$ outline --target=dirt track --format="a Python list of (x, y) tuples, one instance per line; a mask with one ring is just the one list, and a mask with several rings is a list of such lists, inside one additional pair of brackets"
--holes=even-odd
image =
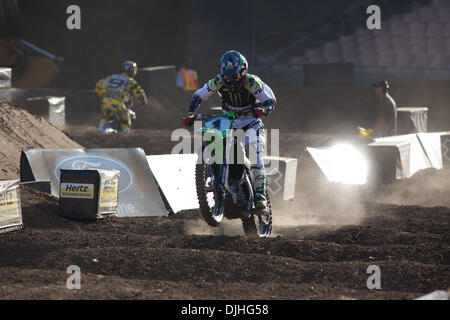
[[(261, 299), (412, 299), (438, 289), (445, 290), (450, 287), (449, 247), (450, 239), (450, 209), (443, 206), (435, 207), (403, 206), (364, 202), (360, 204), (364, 211), (354, 220), (330, 219), (336, 208), (330, 207), (329, 212), (275, 212), (274, 236), (269, 239), (248, 239), (243, 236), (240, 224), (228, 220), (222, 229), (212, 230), (201, 221), (198, 212), (184, 212), (165, 219), (145, 218), (111, 219), (90, 223), (70, 220), (57, 216), (58, 204), (56, 199), (23, 187), (22, 196), (25, 230), (0, 235), (0, 299), (40, 298), (49, 299)], [(68, 128), (69, 136), (86, 147), (143, 147), (148, 154), (166, 153), (171, 151), (170, 133), (162, 131), (137, 130), (130, 135), (120, 135), (113, 138), (95, 133), (95, 128), (85, 129), (83, 134), (78, 128)], [(288, 150), (292, 153), (302, 150), (305, 144), (320, 143), (327, 140), (326, 136), (291, 135), (286, 137), (287, 141), (298, 140), (296, 147), (282, 147), (282, 153)], [(82, 269), (82, 290), (68, 290), (66, 268), (74, 264)], [(369, 265), (380, 265), (382, 290), (369, 290), (366, 286)], [(345, 216), (354, 214), (350, 206)]]
[[(67, 220), (56, 215), (58, 206), (56, 199), (29, 189), (23, 189), (24, 230), (3, 235), (0, 247), (0, 299), (30, 298), (59, 299), (71, 298), (90, 299), (96, 298), (117, 299), (348, 299), (411, 299), (434, 290), (449, 287), (449, 208), (437, 208), (405, 207), (389, 205), (369, 205), (366, 219), (359, 225), (342, 227), (317, 225), (277, 228), (277, 233), (282, 235), (267, 239), (247, 239), (239, 235), (220, 235), (220, 231), (210, 235), (189, 234), (188, 229), (202, 223), (195, 212), (187, 212), (168, 219), (112, 219), (90, 223)], [(74, 264), (80, 266), (82, 273), (82, 290), (68, 290), (65, 286), (67, 278), (66, 267)], [(382, 274), (382, 290), (371, 291), (366, 288), (367, 267), (374, 264), (380, 266)]]

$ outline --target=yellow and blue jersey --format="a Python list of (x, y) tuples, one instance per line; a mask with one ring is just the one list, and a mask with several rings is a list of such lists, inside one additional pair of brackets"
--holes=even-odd
[(126, 73), (121, 73), (119, 74), (114, 74), (107, 77), (98, 81), (95, 89), (98, 95), (104, 100), (106, 99), (111, 100), (118, 104), (124, 103), (129, 94), (133, 96), (143, 104), (147, 104), (147, 97), (145, 92), (133, 78), (128, 76)]

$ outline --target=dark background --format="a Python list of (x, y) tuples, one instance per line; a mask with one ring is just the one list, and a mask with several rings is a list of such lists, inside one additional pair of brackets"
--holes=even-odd
[[(183, 66), (188, 55), (194, 59), (194, 69), (198, 70), (201, 84), (216, 74), (219, 57), (228, 49), (237, 49), (247, 56), (250, 64), (249, 71), (261, 76), (275, 90), (279, 103), (277, 111), (266, 121), (274, 125), (292, 130), (328, 131), (334, 128), (342, 132), (345, 125), (353, 131), (356, 125), (365, 125), (376, 101), (369, 83), (351, 79), (344, 82), (342, 73), (337, 72), (320, 74), (316, 69), (311, 72), (305, 67), (304, 80), (320, 80), (321, 84), (296, 84), (286, 79), (296, 72), (295, 66), (289, 65), (289, 58), (343, 35), (354, 33), (359, 28), (365, 28), (367, 5), (377, 4), (381, 7), (383, 20), (415, 10), (430, 4), (429, 0), (408, 1), (400, 0), (359, 0), (281, 1), (253, 0), (229, 1), (187, 0), (183, 1), (137, 0), (121, 1), (107, 0), (0, 0), (1, 33), (26, 40), (64, 59), (62, 71), (47, 87), (61, 89), (93, 89), (98, 80), (109, 74), (118, 72), (123, 61), (129, 59), (135, 60), (140, 67), (168, 65)], [(429, 106), (430, 130), (447, 130), (450, 78), (439, 82), (416, 76), (414, 81), (400, 81), (388, 78), (391, 83), (393, 96), (399, 106)], [(177, 126), (189, 103), (191, 93), (170, 92), (159, 93), (149, 89), (153, 109), (139, 111), (150, 115), (141, 117), (142, 127), (158, 127)], [(67, 116), (72, 122), (86, 123), (86, 112), (98, 111), (99, 101), (95, 95), (68, 91), (67, 96)], [(67, 7), (73, 4), (81, 7), (81, 30), (67, 30)], [(12, 4), (18, 5), (21, 15), (20, 24), (12, 21), (5, 10)], [(281, 66), (283, 72), (276, 75), (263, 71), (274, 70)], [(203, 106), (220, 104), (216, 97)], [(96, 123), (98, 115), (93, 114), (91, 123)], [(340, 84), (331, 83), (334, 77)], [(159, 118), (152, 120), (155, 111)]]
[[(365, 25), (367, 16), (366, 9), (369, 4), (381, 5), (383, 20), (395, 13), (407, 12), (412, 6), (413, 1), (395, 0), (336, 0), (302, 1), (281, 0), (277, 1), (260, 0), (222, 1), (192, 0), (131, 0), (125, 1), (101, 0), (0, 0), (3, 8), (14, 3), (19, 7), (22, 17), (22, 24), (3, 23), (1, 33), (20, 37), (52, 53), (65, 59), (63, 71), (50, 86), (58, 88), (91, 88), (98, 79), (109, 73), (116, 72), (124, 60), (133, 59), (142, 67), (165, 65), (183, 66), (187, 56), (191, 56), (203, 82), (215, 74), (219, 58), (226, 50), (237, 49), (247, 56), (250, 63), (250, 71), (286, 64), (289, 57), (343, 34), (347, 34)], [(73, 4), (81, 7), (81, 30), (67, 30), (66, 21), (69, 16), (66, 12), (67, 7)], [(416, 6), (430, 2), (427, 0), (413, 2)]]
[[(187, 23), (189, 17), (186, 13), (189, 1), (143, 1), (135, 0), (121, 1), (99, 0), (92, 1), (82, 0), (46, 0), (40, 1), (24, 0), (19, 2), (23, 16), (23, 23), (20, 33), (23, 38), (56, 55), (64, 57), (64, 64), (62, 72), (53, 82), (53, 87), (68, 88), (92, 88), (97, 80), (107, 74), (118, 71), (123, 61), (128, 59), (136, 61), (140, 67), (173, 64), (181, 59), (186, 53), (187, 29), (182, 27)], [(80, 6), (81, 10), (81, 30), (67, 30), (66, 21), (69, 16), (66, 12), (67, 7), (73, 4)]]

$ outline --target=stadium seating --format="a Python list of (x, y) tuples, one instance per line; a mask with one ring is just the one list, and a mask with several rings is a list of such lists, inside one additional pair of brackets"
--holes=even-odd
[(354, 30), (350, 33), (341, 35), (334, 39), (326, 42), (318, 47), (307, 50), (290, 61), (297, 63), (316, 63), (347, 62), (354, 63), (356, 68), (370, 72), (376, 70), (384, 72), (388, 70), (394, 70), (399, 73), (403, 72), (408, 75), (416, 75), (416, 77), (435, 73), (440, 75), (444, 72), (450, 73), (450, 1), (444, 0), (432, 0), (426, 6), (412, 5), (410, 11), (401, 13), (395, 13), (385, 20), (382, 20), (381, 30), (369, 30), (364, 27)]

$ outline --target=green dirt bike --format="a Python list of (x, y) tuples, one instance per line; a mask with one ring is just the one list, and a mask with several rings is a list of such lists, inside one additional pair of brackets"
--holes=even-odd
[[(231, 219), (241, 219), (245, 235), (252, 237), (269, 237), (272, 229), (272, 211), (267, 192), (266, 192), (269, 214), (263, 218), (255, 213), (254, 194), (250, 162), (245, 151), (244, 144), (239, 142), (234, 135), (233, 125), (236, 117), (235, 113), (230, 113), (210, 116), (198, 114), (194, 120), (201, 120), (205, 123), (198, 133), (210, 135), (212, 140), (203, 143), (201, 153), (197, 153), (203, 158), (201, 162), (196, 165), (195, 177), (196, 181), (196, 189), (201, 213), (207, 224), (213, 227), (218, 227), (222, 222), (224, 218)], [(215, 150), (205, 150), (211, 147), (213, 141), (223, 144), (222, 152), (218, 153), (216, 160)], [(241, 161), (237, 162), (238, 154)], [(230, 157), (235, 161), (229, 161)]]

